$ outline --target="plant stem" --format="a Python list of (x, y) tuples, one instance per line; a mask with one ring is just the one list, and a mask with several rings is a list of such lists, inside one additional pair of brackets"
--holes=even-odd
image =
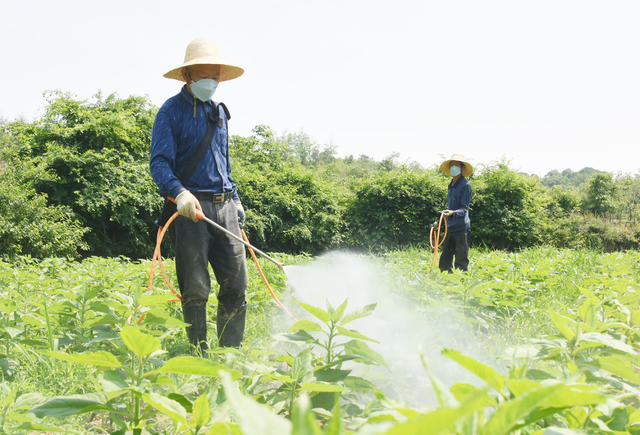
[(54, 350), (52, 334), (51, 326), (48, 311), (46, 299), (46, 295), (45, 293), (43, 303), (45, 315), (47, 330), (47, 334), (49, 346), (49, 350), (52, 351)]
[(333, 355), (332, 348), (332, 343), (334, 336), (335, 323), (332, 321), (330, 327), (328, 341), (326, 349), (327, 349), (327, 364), (331, 364)]
[(294, 398), (295, 398), (295, 392), (296, 388), (297, 380), (292, 383), (292, 384), (290, 392), (289, 409), (289, 416), (293, 415), (292, 414)]

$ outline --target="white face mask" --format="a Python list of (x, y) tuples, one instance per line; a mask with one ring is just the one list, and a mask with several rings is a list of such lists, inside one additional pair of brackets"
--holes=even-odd
[(204, 78), (197, 81), (192, 81), (190, 84), (190, 89), (194, 96), (202, 102), (206, 102), (210, 100), (214, 93), (218, 85), (218, 81), (211, 79)]
[(450, 173), (452, 177), (455, 177), (461, 174), (461, 170), (459, 166), (454, 165), (450, 167)]

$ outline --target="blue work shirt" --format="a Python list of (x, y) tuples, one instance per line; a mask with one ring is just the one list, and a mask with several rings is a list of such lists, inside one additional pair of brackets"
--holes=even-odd
[(461, 175), (457, 182), (453, 185), (453, 180), (449, 183), (448, 190), (448, 209), (453, 211), (453, 215), (447, 217), (448, 232), (454, 233), (457, 232), (470, 231), (470, 222), (468, 210), (471, 198), (471, 187), (470, 183), (465, 177)]
[[(210, 193), (235, 192), (236, 185), (231, 175), (228, 144), (227, 121), (225, 111), (220, 107), (219, 114), (219, 122), (209, 148), (189, 180), (183, 185), (179, 178), (191, 156), (206, 133), (209, 113), (214, 111), (213, 101), (204, 103), (199, 100), (195, 101), (185, 84), (180, 92), (166, 101), (157, 113), (152, 132), (150, 170), (154, 182), (158, 185), (161, 195), (175, 197), (186, 188), (191, 192)], [(239, 200), (237, 193), (233, 193), (233, 200)]]

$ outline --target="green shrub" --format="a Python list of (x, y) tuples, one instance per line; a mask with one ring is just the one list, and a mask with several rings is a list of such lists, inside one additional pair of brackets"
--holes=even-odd
[(59, 257), (77, 257), (80, 249), (86, 249), (87, 245), (82, 238), (87, 229), (83, 227), (74, 217), (70, 210), (63, 206), (48, 206), (46, 197), (11, 180), (9, 173), (0, 172), (0, 255), (6, 259), (12, 259), (20, 255), (27, 255), (38, 258), (54, 256)]
[(378, 174), (364, 181), (356, 191), (346, 213), (349, 237), (352, 245), (375, 251), (397, 248), (411, 244), (424, 246), (428, 244), (430, 223), (437, 219), (447, 203), (447, 180), (439, 176), (433, 171), (418, 171), (396, 170), (386, 173)]
[(107, 256), (125, 255), (134, 258), (149, 257), (153, 249), (154, 222), (158, 215), (161, 201), (148, 170), (150, 136), (155, 111), (144, 98), (132, 97), (121, 99), (111, 96), (104, 99), (99, 95), (91, 102), (77, 100), (60, 93), (51, 93), (44, 118), (33, 123), (15, 122), (6, 126), (15, 142), (13, 160), (29, 160), (32, 177), (24, 177), (30, 188), (47, 199), (48, 203), (72, 211), (75, 219), (88, 229), (84, 239), (86, 243), (78, 245), (86, 250), (85, 254)]
[(265, 250), (293, 253), (317, 253), (339, 246), (343, 240), (344, 225), (342, 220), (343, 210), (338, 197), (334, 195), (331, 189), (308, 170), (288, 168), (278, 171), (266, 170), (257, 171), (251, 167), (235, 165), (234, 178), (239, 187), (242, 201), (247, 213), (246, 230), (253, 243)]
[(567, 217), (554, 220), (550, 227), (550, 244), (557, 247), (566, 248), (588, 248), (606, 252), (621, 251), (640, 248), (640, 225), (616, 221), (608, 221), (602, 218), (592, 215), (575, 214)]
[(505, 165), (501, 164), (496, 166), (485, 169), (480, 176), (475, 178), (472, 187), (474, 192), (471, 209), (471, 223), (474, 242), (495, 249), (517, 249), (535, 245), (544, 239), (543, 230), (546, 219), (545, 200), (541, 184), (536, 180), (511, 170)]

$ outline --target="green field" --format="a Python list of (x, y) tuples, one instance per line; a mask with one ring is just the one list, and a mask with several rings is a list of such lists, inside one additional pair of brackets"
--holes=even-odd
[[(285, 318), (266, 291), (254, 266), (250, 264), (249, 311), (245, 342), (241, 350), (216, 349), (213, 296), (209, 302), (211, 359), (190, 357), (179, 303), (170, 302), (171, 295), (159, 279), (152, 294), (145, 294), (150, 263), (92, 257), (79, 263), (55, 258), (39, 261), (24, 258), (14, 263), (0, 262), (0, 433), (86, 433), (337, 434), (344, 433), (379, 434), (640, 433), (640, 252), (604, 254), (587, 250), (533, 248), (516, 253), (472, 250), (470, 273), (429, 274), (430, 252), (406, 249), (374, 257), (350, 254), (338, 258), (346, 268), (347, 259), (366, 264), (365, 279), (356, 275), (347, 292), (338, 287), (345, 274), (327, 263), (326, 290), (332, 305), (294, 302), (301, 292), (288, 288), (285, 275), (270, 263), (262, 263), (270, 281), (300, 321)], [(418, 361), (411, 373), (398, 372), (395, 359), (384, 351), (386, 336), (368, 336), (371, 325), (384, 326), (391, 303), (403, 304), (400, 316), (383, 328), (387, 336), (410, 339), (433, 335), (431, 346), (407, 347), (399, 361)], [(320, 273), (323, 258), (279, 255), (300, 274)], [(356, 290), (372, 298), (379, 306), (357, 304)], [(166, 261), (168, 275), (176, 280), (172, 261)], [(413, 394), (419, 387), (427, 390), (427, 398)], [(145, 312), (144, 320), (137, 326), (140, 313)], [(456, 367), (452, 372), (440, 360)]]

